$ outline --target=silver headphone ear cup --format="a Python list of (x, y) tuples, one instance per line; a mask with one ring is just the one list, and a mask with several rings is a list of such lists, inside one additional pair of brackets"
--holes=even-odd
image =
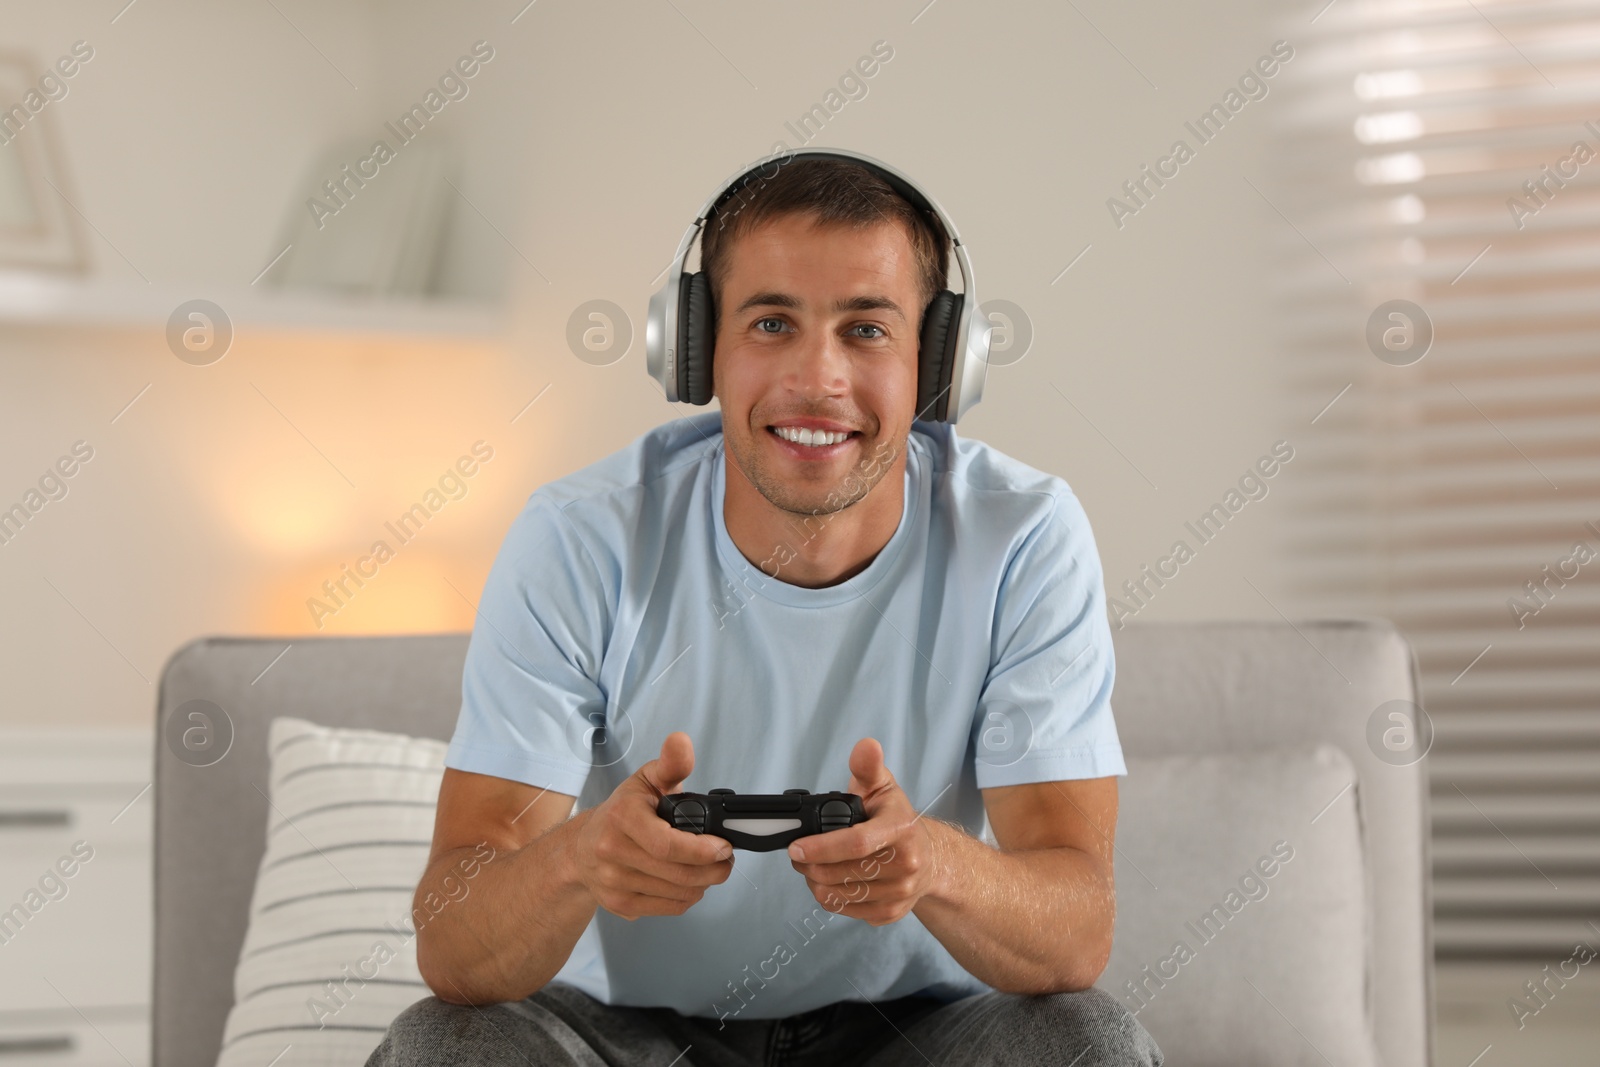
[(678, 398), (676, 387), (677, 382), (676, 363), (677, 349), (674, 350), (674, 364), (669, 370), (666, 351), (670, 346), (666, 334), (667, 311), (673, 296), (673, 288), (670, 281), (649, 297), (645, 331), (647, 371), (660, 385), (668, 401), (675, 402)]
[(683, 275), (681, 283), (681, 298), (679, 314), (680, 332), (679, 396), (681, 401), (696, 405), (709, 404), (713, 394), (713, 361), (715, 324), (709, 281), (703, 271)]
[[(959, 410), (952, 413), (951, 422), (957, 421), (963, 412), (981, 402), (987, 377), (995, 327), (979, 308), (974, 307), (966, 337), (960, 340), (961, 347), (958, 351), (956, 369), (961, 377), (952, 376), (952, 381), (957, 383)], [(973, 342), (969, 345), (965, 342), (969, 339)]]

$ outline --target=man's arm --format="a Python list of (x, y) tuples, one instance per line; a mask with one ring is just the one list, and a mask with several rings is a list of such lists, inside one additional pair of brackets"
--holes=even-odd
[(1109, 958), (1115, 909), (1112, 860), (1117, 801), (1115, 776), (982, 789), (998, 850), (954, 825), (919, 815), (885, 766), (881, 744), (867, 737), (852, 750), (850, 791), (861, 795), (869, 818), (856, 826), (801, 838), (789, 846), (792, 865), (804, 875), (815, 898), (827, 909), (880, 926), (913, 913), (965, 969), (998, 991), (1037, 994), (1087, 989), (1099, 978)]
[[(937, 873), (914, 912), (965, 968), (997, 989), (1028, 994), (1086, 989), (1099, 978), (1109, 958), (1114, 924), (1113, 844), (1117, 812), (1117, 775), (1125, 770), (1110, 708), (1114, 676), (1114, 652), (1105, 605), (1103, 573), (1088, 519), (1075, 495), (1060, 488), (1048, 515), (1035, 525), (1011, 559), (995, 607), (994, 639), (979, 709), (978, 760), (1001, 759), (974, 767), (998, 850), (968, 834), (958, 825), (921, 819), (936, 845)], [(990, 751), (992, 741), (1019, 740), (1036, 759), (1029, 774), (1017, 774), (1019, 753)], [(1016, 708), (1028, 729), (1014, 733), (989, 727), (1012, 719), (1005, 706)], [(982, 786), (1023, 777), (1054, 778), (1045, 782)]]
[[(432, 854), (415, 896), (422, 914), (434, 913), (418, 931), (418, 970), (431, 989), (443, 1000), (466, 1005), (520, 1000), (543, 988), (565, 963), (598, 907), (631, 921), (642, 915), (681, 915), (701, 899), (707, 886), (725, 881), (732, 872), (732, 846), (719, 838), (676, 831), (656, 814), (658, 797), (680, 790), (695, 765), (690, 736), (678, 730), (664, 740), (660, 754), (620, 783), (606, 800), (569, 818), (575, 798), (504, 779), (447, 768), (441, 785)], [(451, 891), (454, 866), (477, 861), (468, 891), (456, 896)], [(485, 841), (496, 851), (486, 859), (477, 845)]]
[[(501, 778), (446, 768), (441, 784), (430, 860), (416, 890), (414, 915), (427, 917), (417, 931), (417, 961), (420, 974), (439, 998), (460, 1005), (519, 999), (544, 986), (564, 964), (597, 907), (575, 875), (570, 860), (570, 841), (581, 817), (569, 819), (575, 798)], [(450, 880), (458, 865), (471, 856), (479, 865), (464, 894)], [(485, 841), (493, 851), (488, 860), (476, 846)]]
[(936, 878), (912, 911), (968, 972), (1001, 991), (1035, 994), (1087, 989), (1100, 977), (1110, 956), (1115, 912), (1112, 853), (1117, 809), (1116, 777), (993, 787), (982, 791), (998, 850), (949, 823), (922, 818), (934, 840)]

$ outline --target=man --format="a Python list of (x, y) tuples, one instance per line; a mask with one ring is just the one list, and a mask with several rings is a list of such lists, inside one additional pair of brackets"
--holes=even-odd
[[(1099, 560), (1085, 513), (1065, 483), (917, 415), (918, 339), (923, 310), (945, 283), (949, 251), (942, 229), (870, 170), (846, 161), (799, 158), (707, 220), (701, 253), (716, 325), (712, 383), (721, 408), (652, 430), (622, 452), (537, 490), (511, 528), (487, 581), (466, 662), (463, 705), (441, 788), (434, 842), (419, 901), (465, 852), (486, 841), (497, 853), (479, 872), (470, 905), (445, 910), (418, 935), (418, 968), (436, 995), (404, 1011), (368, 1064), (869, 1064), (1160, 1064), (1156, 1045), (1114, 998), (1092, 988), (1111, 951), (1116, 775), (1126, 773), (1109, 705), (1114, 670)], [(734, 853), (726, 841), (677, 829), (656, 814), (661, 794), (717, 787), (748, 793), (845, 789), (864, 798), (866, 822), (799, 839), (786, 851)], [(978, 838), (986, 817), (998, 848)]]

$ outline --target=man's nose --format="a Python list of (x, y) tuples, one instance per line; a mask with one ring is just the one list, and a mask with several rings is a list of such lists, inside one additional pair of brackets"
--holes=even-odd
[(815, 331), (792, 350), (793, 360), (789, 368), (787, 385), (793, 390), (807, 396), (823, 396), (843, 394), (848, 388), (849, 352), (843, 340), (826, 331)]

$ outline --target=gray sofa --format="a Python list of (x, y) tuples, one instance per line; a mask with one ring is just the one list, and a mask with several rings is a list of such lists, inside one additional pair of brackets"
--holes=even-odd
[[(214, 637), (196, 640), (176, 651), (162, 671), (157, 729), (188, 699), (207, 699), (228, 710), (234, 729), (232, 748), (217, 766), (195, 767), (178, 760), (164, 743), (155, 745), (155, 923), (152, 1063), (167, 1067), (212, 1067), (232, 1000), (232, 975), (245, 932), (267, 815), (267, 723), (286, 714), (334, 726), (359, 726), (448, 740), (457, 716), (466, 633), (396, 637), (287, 639)], [(1427, 859), (1427, 788), (1422, 766), (1396, 767), (1381, 762), (1367, 749), (1367, 717), (1384, 701), (1416, 698), (1415, 665), (1410, 649), (1393, 627), (1379, 620), (1284, 623), (1141, 624), (1117, 634), (1115, 712), (1125, 751), (1131, 756), (1263, 749), (1326, 740), (1344, 751), (1357, 769), (1371, 906), (1366, 957), (1378, 1053), (1386, 1067), (1426, 1067), (1432, 1052), (1432, 976)], [(1259, 1025), (1261, 1005), (1240, 997), (1237, 1026)], [(1119, 929), (1142, 918), (1119, 910)]]

